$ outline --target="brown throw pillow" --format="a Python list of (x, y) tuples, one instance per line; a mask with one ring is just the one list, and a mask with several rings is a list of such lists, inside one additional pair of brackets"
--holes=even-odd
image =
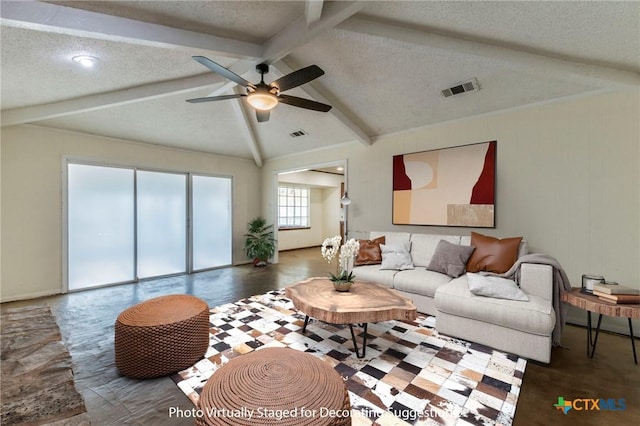
[(477, 272), (484, 271), (496, 273), (503, 273), (509, 270), (517, 260), (519, 247), (522, 237), (500, 239), (471, 232), (471, 246), (476, 247), (468, 261), (466, 268), (467, 272)]
[(385, 235), (380, 237), (373, 240), (359, 240), (359, 250), (354, 263), (354, 266), (367, 265), (382, 264), (382, 256), (381, 251), (380, 244), (385, 244)]

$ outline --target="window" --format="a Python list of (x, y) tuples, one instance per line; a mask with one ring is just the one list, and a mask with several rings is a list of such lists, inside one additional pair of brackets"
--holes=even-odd
[(278, 188), (279, 193), (278, 202), (278, 227), (281, 229), (296, 228), (309, 228), (310, 187), (281, 185)]

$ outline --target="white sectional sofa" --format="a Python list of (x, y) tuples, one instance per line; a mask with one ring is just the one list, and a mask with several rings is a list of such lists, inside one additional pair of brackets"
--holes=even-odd
[[(552, 305), (553, 283), (553, 271), (550, 265), (522, 263), (519, 284), (528, 297), (528, 301), (500, 299), (471, 294), (468, 284), (468, 273), (456, 278), (427, 269), (441, 239), (454, 244), (470, 245), (470, 236), (461, 236), (375, 231), (368, 236), (371, 241), (384, 235), (386, 245), (410, 243), (410, 253), (414, 268), (409, 270), (381, 270), (379, 265), (363, 265), (352, 268), (356, 279), (380, 283), (396, 290), (413, 301), (419, 312), (436, 316), (436, 329), (444, 334), (485, 345), (531, 359), (546, 363), (550, 361), (552, 334), (557, 319)], [(526, 254), (526, 242), (521, 242), (518, 257)]]

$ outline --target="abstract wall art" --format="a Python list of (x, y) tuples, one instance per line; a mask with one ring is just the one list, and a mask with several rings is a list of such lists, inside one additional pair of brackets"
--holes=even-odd
[(497, 140), (481, 143), (393, 156), (393, 224), (402, 225), (427, 225), (495, 228), (495, 185)]

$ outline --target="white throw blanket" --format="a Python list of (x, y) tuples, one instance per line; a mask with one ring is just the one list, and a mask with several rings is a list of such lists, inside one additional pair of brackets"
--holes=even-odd
[(522, 256), (516, 262), (508, 271), (502, 274), (496, 274), (486, 273), (489, 275), (493, 275), (514, 280), (518, 283), (520, 282), (520, 267), (522, 263), (542, 264), (549, 265), (553, 268), (553, 293), (552, 302), (556, 317), (556, 323), (553, 331), (552, 338), (553, 346), (561, 346), (562, 331), (565, 323), (568, 307), (567, 303), (562, 303), (560, 299), (560, 291), (571, 291), (571, 284), (564, 270), (557, 260), (553, 257), (548, 255), (535, 253)]

